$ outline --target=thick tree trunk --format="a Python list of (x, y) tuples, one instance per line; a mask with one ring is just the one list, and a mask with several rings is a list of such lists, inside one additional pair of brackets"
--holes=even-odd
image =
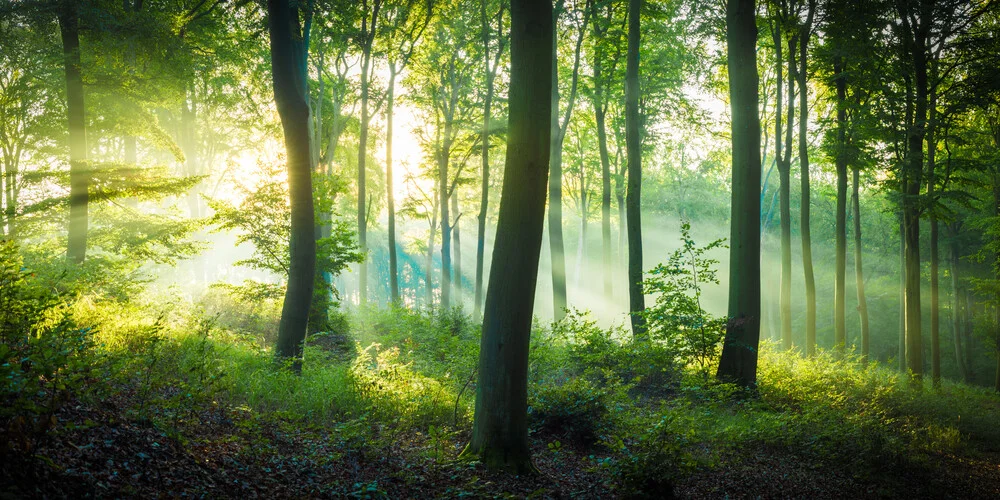
[[(846, 91), (847, 83), (844, 62), (838, 55), (834, 60), (834, 72), (836, 80), (837, 110), (836, 114), (837, 126), (837, 152), (835, 160), (835, 167), (837, 179), (836, 212), (835, 245), (835, 286), (834, 309), (834, 346), (839, 356), (843, 355), (846, 347), (846, 258), (847, 230), (846, 226), (847, 198), (847, 172), (848, 168), (847, 133)], [(860, 299), (863, 294), (863, 283), (857, 279)], [(855, 253), (856, 260), (860, 258), (860, 253)], [(856, 229), (859, 226), (855, 217)], [(861, 268), (856, 262), (856, 268)]]
[(508, 140), (502, 196), (483, 320), (474, 421), (471, 440), (461, 457), (477, 459), (488, 467), (522, 473), (534, 472), (528, 442), (527, 411), (527, 379), (530, 333), (545, 212), (546, 182), (550, 143), (552, 11), (551, 3), (531, 0), (511, 0), (511, 64), (509, 102)]
[(628, 9), (628, 44), (626, 58), (625, 104), (626, 118), (626, 141), (628, 184), (626, 199), (628, 246), (629, 309), (633, 334), (636, 339), (646, 339), (646, 333), (644, 296), (642, 287), (643, 275), (641, 223), (641, 207), (642, 141), (641, 118), (639, 112), (639, 98), (640, 94), (639, 77), (640, 21), (641, 0), (629, 0)]
[(398, 264), (396, 244), (396, 220), (393, 177), (393, 161), (392, 156), (393, 132), (394, 87), (396, 75), (396, 68), (394, 63), (389, 64), (390, 75), (387, 89), (386, 104), (386, 182), (388, 217), (388, 238), (390, 297), (391, 303), (396, 306), (401, 306), (399, 293), (398, 274)]
[(301, 369), (302, 346), (305, 336), (313, 291), (316, 259), (315, 224), (312, 190), (311, 137), (309, 133), (309, 115), (306, 65), (307, 49), (301, 32), (298, 9), (290, 6), (288, 0), (268, 0), (268, 23), (270, 35), (272, 78), (276, 105), (281, 119), (286, 148), (290, 206), (291, 210), (290, 261), (286, 291), (278, 331), (278, 338), (275, 352), (278, 359), (292, 359), (296, 372)]
[(733, 164), (730, 251), (729, 320), (717, 375), (720, 379), (734, 382), (745, 387), (755, 387), (760, 327), (760, 205), (759, 188), (761, 184), (760, 131), (756, 50), (757, 31), (755, 0), (728, 0), (727, 5), (727, 48), (730, 91)]
[(861, 334), (862, 361), (867, 364), (870, 352), (870, 329), (862, 262), (862, 248), (861, 217), (859, 194), (859, 169), (856, 165), (853, 169), (853, 191), (852, 195), (853, 215), (855, 276)]
[(90, 175), (87, 163), (84, 92), (81, 70), (78, 3), (74, 0), (62, 0), (59, 7), (58, 18), (63, 48), (67, 100), (70, 170), (70, 212), (68, 230), (67, 258), (71, 263), (80, 264), (85, 260), (87, 246), (88, 224), (89, 184)]
[[(431, 218), (425, 265), (425, 293), (426, 309), (429, 311), (433, 310), (434, 304), (432, 275), (433, 277), (433, 255), (434, 243), (436, 235), (438, 211), (440, 200), (440, 196), (434, 193), (433, 198)], [(440, 178), (435, 181), (435, 189), (440, 190), (440, 183), (439, 185)]]

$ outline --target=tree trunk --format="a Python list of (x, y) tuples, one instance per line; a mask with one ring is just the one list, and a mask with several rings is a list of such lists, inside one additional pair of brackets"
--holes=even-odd
[(811, 210), (810, 179), (807, 134), (808, 114), (807, 55), (812, 19), (815, 8), (815, 0), (810, 0), (808, 19), (805, 26), (803, 26), (799, 49), (801, 68), (797, 70), (799, 89), (799, 131), (798, 142), (801, 186), (800, 231), (802, 243), (802, 255), (805, 283), (806, 315), (806, 339), (807, 351), (814, 354), (816, 342), (816, 290), (812, 259), (810, 214)]
[(855, 275), (858, 305), (858, 309), (861, 331), (861, 346), (863, 363), (867, 364), (870, 352), (870, 332), (868, 311), (865, 290), (862, 261), (862, 249), (861, 218), (859, 195), (859, 167), (853, 166), (853, 191), (852, 195), (853, 215)]
[(67, 106), (69, 141), (70, 175), (70, 213), (68, 229), (67, 260), (75, 264), (81, 264), (85, 259), (87, 247), (89, 190), (90, 176), (87, 161), (84, 92), (81, 70), (78, 3), (74, 0), (63, 0), (59, 7), (58, 18), (63, 48), (65, 74), (67, 93)]
[(291, 227), (289, 244), (290, 260), (287, 285), (278, 332), (278, 338), (275, 352), (278, 359), (292, 359), (294, 369), (300, 372), (303, 339), (304, 341), (313, 291), (316, 259), (315, 224), (312, 189), (311, 138), (309, 133), (308, 78), (306, 67), (308, 42), (301, 33), (298, 8), (290, 6), (288, 0), (268, 0), (268, 11), (273, 89), (285, 139), (291, 216)]
[(458, 206), (458, 195), (456, 187), (451, 196), (451, 212), (454, 218), (454, 223), (452, 227), (453, 252), (454, 256), (453, 265), (453, 277), (452, 281), (454, 289), (453, 292), (454, 301), (456, 306), (462, 306), (462, 287), (461, 252), (460, 221), (461, 213)]
[(439, 200), (442, 243), (441, 248), (441, 286), (440, 310), (445, 313), (451, 306), (451, 242), (452, 231), (450, 217), (448, 180), (450, 148), (449, 143), (452, 124), (450, 119), (445, 122), (444, 142), (438, 153), (438, 166)]
[(552, 8), (551, 3), (529, 0), (511, 0), (511, 56), (508, 139), (502, 197), (483, 320), (474, 421), (470, 443), (462, 454), (463, 458), (477, 459), (490, 468), (509, 470), (519, 474), (535, 472), (530, 456), (527, 421), (527, 380), (530, 334), (545, 211), (547, 165), (550, 145), (551, 78)]
[(486, 92), (483, 105), (483, 125), (481, 150), (482, 170), (480, 208), (478, 216), (476, 265), (474, 307), (474, 320), (480, 320), (483, 295), (483, 284), (486, 225), (488, 211), (490, 168), (489, 163), (490, 141), (490, 124), (496, 72), (496, 66), (491, 66), (490, 51), (489, 52), (490, 27), (486, 11), (486, 0), (482, 0), (480, 6), (483, 35), (483, 53), (486, 76)]
[(370, 117), (369, 107), (370, 91), (370, 68), (372, 56), (372, 48), (380, 4), (380, 0), (374, 0), (370, 27), (368, 23), (368, 0), (362, 0), (362, 26), (360, 35), (362, 40), (360, 95), (361, 113), (359, 128), (358, 159), (358, 195), (357, 204), (358, 244), (359, 250), (366, 258), (359, 264), (359, 302), (362, 306), (367, 303), (368, 281), (367, 212), (366, 173), (367, 148)]
[(399, 293), (398, 274), (398, 266), (396, 242), (396, 219), (394, 195), (392, 152), (393, 132), (394, 88), (396, 74), (396, 64), (389, 62), (389, 80), (387, 89), (386, 104), (386, 182), (388, 217), (388, 241), (389, 263), (390, 298), (392, 306), (401, 306)]
[[(426, 307), (428, 311), (432, 311), (434, 305), (432, 275), (433, 275), (433, 248), (436, 235), (438, 210), (441, 197), (434, 193), (433, 198), (429, 235), (427, 249), (425, 269), (425, 293)], [(435, 182), (436, 189), (440, 190), (439, 177)]]
[(602, 79), (603, 63), (598, 55), (593, 62), (595, 84), (593, 102), (596, 124), (600, 158), (602, 169), (601, 177), (602, 185), (601, 197), (602, 231), (602, 263), (604, 290), (604, 294), (606, 298), (612, 297), (613, 293), (612, 281), (611, 228), (610, 216), (611, 212), (611, 180), (606, 123), (606, 107)]
[[(781, 263), (779, 290), (779, 304), (781, 328), (780, 336), (783, 350), (789, 350), (793, 347), (791, 320), (791, 276), (792, 272), (791, 251), (790, 179), (790, 159), (792, 135), (792, 125), (794, 117), (794, 102), (795, 80), (790, 70), (788, 77), (788, 122), (786, 128), (782, 128), (782, 112), (784, 103), (782, 94), (783, 74), (782, 42), (780, 32), (776, 27), (772, 32), (775, 49), (776, 89), (775, 122), (775, 159), (779, 174), (779, 200)], [(782, 139), (783, 129), (785, 133), (784, 143)]]
[(717, 375), (720, 379), (733, 382), (745, 387), (755, 387), (760, 327), (760, 202), (759, 191), (761, 183), (760, 130), (756, 49), (757, 32), (755, 0), (728, 0), (726, 12), (728, 69), (730, 81), (731, 127), (733, 162), (730, 251), (730, 270), (728, 324)]
[(952, 223), (949, 227), (950, 231), (949, 259), (952, 291), (952, 325), (956, 364), (963, 381), (968, 384), (970, 381), (966, 359), (964, 355), (962, 337), (963, 323), (961, 314), (962, 306), (961, 290), (959, 284), (960, 260), (959, 245), (957, 240), (958, 232), (956, 224)]
[(902, 220), (901, 216), (899, 229), (900, 233), (899, 260), (899, 274), (900, 278), (899, 295), (898, 347), (897, 352), (899, 371), (904, 374), (907, 372), (906, 364), (906, 267), (905, 242), (906, 234)]
[[(835, 286), (834, 309), (834, 346), (838, 355), (843, 356), (846, 346), (846, 272), (847, 234), (846, 221), (848, 153), (847, 134), (846, 72), (843, 59), (838, 55), (834, 60), (834, 72), (836, 80), (837, 110), (836, 114), (837, 126), (837, 151), (835, 162), (837, 181), (835, 242)], [(860, 258), (860, 253), (855, 251), (856, 273), (860, 276), (860, 266), (857, 262)], [(863, 295), (863, 283), (857, 278), (860, 299)], [(858, 220), (855, 216), (855, 228), (859, 230)]]
[(628, 185), (626, 201), (628, 240), (628, 249), (629, 309), (633, 334), (636, 339), (646, 339), (646, 333), (644, 297), (642, 286), (643, 276), (641, 222), (641, 182), (642, 170), (641, 161), (642, 155), (641, 118), (639, 112), (639, 98), (640, 94), (639, 77), (640, 15), (641, 0), (629, 0), (628, 9), (628, 44), (626, 58), (625, 104), (626, 118), (626, 142)]

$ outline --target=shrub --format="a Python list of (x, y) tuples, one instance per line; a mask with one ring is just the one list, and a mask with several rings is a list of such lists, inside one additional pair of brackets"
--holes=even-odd
[(715, 267), (720, 261), (705, 256), (712, 250), (725, 247), (725, 240), (721, 239), (712, 242), (705, 246), (697, 246), (690, 234), (690, 222), (683, 221), (681, 227), (682, 247), (673, 252), (666, 263), (661, 263), (649, 272), (649, 277), (643, 284), (645, 293), (655, 295), (655, 303), (643, 312), (649, 326), (651, 340), (664, 342), (676, 355), (680, 362), (686, 365), (693, 365), (707, 380), (710, 370), (716, 365), (725, 331), (726, 318), (711, 316), (701, 305), (702, 288), (706, 283), (719, 284)]
[(14, 451), (31, 452), (41, 438), (57, 424), (56, 413), (62, 405), (80, 390), (91, 377), (91, 354), (93, 346), (90, 337), (90, 329), (78, 326), (69, 309), (58, 297), (46, 292), (44, 288), (33, 286), (32, 277), (22, 266), (22, 260), (13, 242), (0, 242), (0, 363), (0, 451)]
[(568, 346), (568, 360), (574, 375), (586, 377), (599, 384), (609, 383), (629, 386), (636, 394), (648, 396), (664, 396), (670, 391), (677, 372), (673, 354), (666, 346), (658, 342), (634, 342), (622, 327), (600, 328), (588, 313), (572, 309), (563, 320), (552, 325), (552, 336), (565, 342)]
[(531, 388), (528, 411), (531, 427), (537, 431), (561, 435), (565, 440), (588, 446), (603, 440), (612, 425), (609, 404), (610, 395), (608, 389), (599, 387), (584, 378), (572, 378), (560, 385), (536, 385)]

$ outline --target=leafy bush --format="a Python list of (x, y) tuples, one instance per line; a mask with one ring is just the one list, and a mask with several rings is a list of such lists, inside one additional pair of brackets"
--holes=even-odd
[(672, 498), (674, 486), (678, 480), (691, 471), (699, 464), (689, 450), (694, 443), (694, 426), (692, 420), (683, 412), (667, 411), (651, 425), (633, 429), (624, 438), (616, 436), (612, 438), (612, 448), (618, 452), (618, 456), (611, 463), (614, 474), (618, 477), (623, 496), (631, 498)]
[(676, 355), (683, 364), (692, 365), (707, 379), (711, 369), (716, 365), (725, 331), (726, 318), (713, 316), (706, 312), (701, 304), (702, 288), (706, 283), (718, 284), (717, 270), (718, 260), (706, 257), (707, 252), (725, 247), (725, 239), (716, 240), (705, 246), (697, 246), (690, 234), (691, 228), (689, 221), (682, 221), (681, 228), (682, 247), (672, 253), (667, 262), (659, 264), (649, 272), (649, 277), (644, 283), (644, 292), (655, 296), (655, 303), (644, 312), (651, 340), (664, 342)]
[(0, 452), (18, 450), (30, 453), (40, 438), (57, 425), (56, 412), (91, 379), (91, 356), (93, 346), (90, 337), (90, 329), (78, 326), (66, 304), (56, 296), (33, 284), (31, 277), (23, 267), (17, 248), (12, 242), (2, 241), (0, 247), (0, 360)]
[(560, 435), (565, 439), (585, 446), (589, 446), (601, 441), (612, 427), (610, 402), (611, 396), (607, 388), (597, 386), (585, 378), (572, 378), (560, 385), (535, 385), (530, 387), (528, 413), (531, 426), (537, 431)]
[(554, 340), (566, 345), (568, 361), (574, 375), (586, 377), (599, 384), (614, 384), (627, 385), (638, 394), (648, 396), (664, 396), (669, 392), (675, 379), (676, 371), (673, 353), (660, 342), (634, 342), (622, 327), (600, 328), (588, 313), (572, 309), (564, 319), (552, 325), (550, 334)]

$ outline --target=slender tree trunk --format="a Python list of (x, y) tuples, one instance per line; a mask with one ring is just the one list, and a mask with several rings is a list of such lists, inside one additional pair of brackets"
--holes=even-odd
[[(433, 272), (433, 255), (434, 243), (436, 235), (438, 210), (440, 201), (440, 197), (435, 193), (431, 216), (430, 228), (427, 249), (425, 271), (425, 295), (427, 310), (429, 311), (433, 310), (434, 303), (432, 278)], [(435, 181), (435, 188), (440, 190), (439, 179)]]
[(545, 212), (546, 182), (550, 143), (551, 80), (552, 7), (550, 3), (531, 0), (511, 0), (511, 61), (507, 155), (498, 223), (483, 320), (474, 421), (471, 440), (461, 457), (477, 459), (488, 467), (522, 473), (535, 473), (530, 457), (527, 420), (527, 379), (530, 333)]
[(626, 202), (629, 256), (628, 269), (631, 324), (634, 338), (639, 339), (646, 339), (645, 309), (642, 285), (643, 277), (641, 224), (641, 177), (642, 141), (641, 118), (639, 112), (639, 99), (640, 93), (639, 74), (640, 26), (641, 0), (629, 0), (628, 9), (628, 45), (626, 59), (625, 105), (626, 117), (626, 139), (628, 186)]
[(386, 182), (388, 217), (388, 240), (390, 296), (391, 303), (396, 306), (401, 306), (399, 291), (398, 274), (398, 264), (396, 242), (396, 219), (394, 193), (392, 148), (393, 144), (393, 120), (394, 98), (394, 87), (396, 75), (396, 65), (390, 61), (389, 68), (389, 79), (386, 100)]
[[(838, 55), (834, 60), (834, 73), (836, 77), (837, 110), (836, 114), (837, 126), (837, 145), (838, 149), (835, 161), (837, 179), (835, 245), (836, 255), (835, 259), (834, 336), (834, 346), (839, 356), (843, 355), (846, 345), (846, 254), (847, 234), (846, 221), (848, 153), (847, 135), (846, 90), (847, 85), (844, 60)], [(863, 296), (863, 283), (857, 278), (859, 297)], [(856, 263), (856, 273), (860, 276), (860, 265)], [(860, 252), (855, 252), (855, 260), (860, 259)], [(858, 220), (855, 216), (855, 227), (859, 228)]]
[(756, 387), (756, 374), (760, 327), (760, 202), (759, 191), (761, 183), (760, 130), (756, 44), (757, 36), (755, 0), (728, 0), (726, 14), (728, 68), (730, 83), (731, 128), (733, 163), (730, 251), (729, 319), (717, 375), (720, 379), (734, 382), (745, 387)]
[(870, 332), (868, 311), (865, 290), (862, 261), (862, 248), (861, 217), (859, 194), (859, 168), (855, 165), (852, 169), (853, 173), (853, 188), (852, 196), (853, 214), (855, 277), (856, 283), (859, 316), (861, 331), (861, 346), (863, 363), (867, 364), (870, 352)]
[[(930, 272), (930, 303), (932, 374), (932, 385), (939, 388), (941, 379), (940, 352), (939, 267), (939, 225), (932, 206), (929, 215)], [(936, 98), (932, 93), (930, 111), (930, 125), (928, 129), (926, 141), (927, 142), (928, 198), (934, 201), (935, 185), (935, 155), (936, 143), (933, 125), (935, 118), (935, 104)]]
[(456, 306), (462, 306), (462, 283), (460, 221), (461, 214), (458, 204), (458, 193), (456, 188), (451, 197), (451, 212), (454, 218), (454, 223), (452, 227), (453, 251), (454, 256), (453, 265), (453, 279), (452, 279), (454, 290), (454, 302)]
[(959, 245), (957, 240), (958, 232), (957, 227), (953, 224), (949, 226), (951, 239), (949, 247), (949, 258), (952, 294), (952, 325), (956, 363), (960, 375), (965, 383), (970, 383), (968, 370), (962, 344), (962, 335), (963, 325), (961, 313), (962, 307), (962, 298), (959, 284), (960, 260)]
[(807, 58), (811, 26), (816, 0), (810, 0), (807, 24), (802, 27), (799, 54), (801, 65), (797, 72), (799, 91), (799, 129), (798, 144), (801, 179), (800, 231), (802, 242), (802, 254), (805, 282), (806, 316), (806, 343), (808, 352), (814, 353), (816, 342), (816, 291), (812, 257), (810, 212), (811, 208), (810, 179), (807, 134), (808, 115)]
[(593, 101), (597, 132), (599, 151), (602, 170), (601, 176), (602, 186), (601, 197), (602, 263), (604, 290), (605, 297), (610, 298), (613, 294), (612, 278), (613, 274), (611, 248), (611, 179), (606, 122), (606, 104), (603, 92), (603, 64), (600, 57), (596, 56), (593, 62), (595, 86)]
[[(782, 113), (784, 104), (782, 90), (783, 76), (782, 41), (780, 31), (776, 28), (772, 32), (775, 47), (776, 77), (775, 132), (775, 157), (779, 175), (779, 201), (781, 264), (779, 290), (779, 304), (781, 328), (780, 336), (783, 350), (789, 350), (793, 347), (791, 317), (791, 278), (792, 272), (791, 249), (790, 180), (790, 155), (792, 136), (792, 126), (794, 115), (794, 97), (795, 81), (793, 73), (788, 75), (788, 123), (785, 129), (782, 128)], [(782, 138), (783, 130), (785, 134), (784, 143)]]
[(70, 213), (68, 230), (67, 260), (78, 265), (84, 261), (87, 248), (89, 191), (90, 175), (87, 163), (87, 152), (85, 118), (84, 90), (81, 71), (78, 3), (74, 0), (62, 0), (59, 9), (58, 18), (63, 48), (65, 75), (67, 91), (67, 105), (69, 140), (70, 174)]
[(452, 231), (449, 206), (449, 197), (448, 180), (451, 130), (452, 124), (449, 118), (445, 123), (444, 141), (441, 149), (438, 153), (438, 182), (440, 186), (439, 196), (440, 196), (439, 204), (441, 215), (441, 234), (442, 238), (441, 253), (442, 268), (441, 273), (441, 294), (440, 305), (442, 313), (451, 308), (451, 297), (452, 279), (451, 274), (452, 266), (451, 255), (452, 251), (451, 246)]
[(898, 366), (901, 373), (905, 374), (907, 370), (906, 365), (906, 269), (905, 241), (906, 235), (901, 216), (900, 221), (900, 239), (899, 262), (900, 266), (899, 271), (900, 278), (899, 295), (899, 327), (897, 357), (898, 355)]
[(298, 8), (290, 6), (288, 0), (268, 0), (268, 23), (270, 35), (272, 78), (276, 105), (281, 119), (286, 148), (290, 206), (291, 210), (290, 261), (286, 291), (278, 331), (278, 338), (275, 353), (279, 359), (293, 359), (296, 372), (301, 370), (302, 345), (305, 337), (313, 289), (316, 258), (315, 223), (312, 190), (311, 138), (309, 133), (308, 78), (306, 70), (308, 39), (301, 34)]
[(360, 252), (366, 257), (359, 265), (359, 302), (362, 306), (367, 303), (368, 294), (367, 231), (367, 212), (366, 178), (367, 152), (370, 116), (369, 108), (370, 90), (370, 69), (372, 54), (372, 48), (380, 4), (380, 0), (374, 0), (374, 7), (372, 13), (370, 27), (368, 23), (368, 0), (362, 0), (362, 26), (361, 33), (362, 41), (360, 95), (361, 113), (359, 128), (358, 162), (358, 195), (357, 204), (358, 244)]
[(476, 264), (474, 308), (474, 320), (481, 320), (481, 311), (483, 296), (483, 284), (486, 225), (488, 210), (490, 174), (489, 156), (490, 148), (490, 126), (495, 77), (496, 73), (496, 67), (491, 65), (489, 46), (490, 35), (491, 31), (486, 11), (486, 0), (482, 0), (480, 5), (483, 34), (483, 57), (486, 76), (486, 92), (483, 105), (483, 125), (481, 150), (482, 170), (480, 208), (478, 216)]

